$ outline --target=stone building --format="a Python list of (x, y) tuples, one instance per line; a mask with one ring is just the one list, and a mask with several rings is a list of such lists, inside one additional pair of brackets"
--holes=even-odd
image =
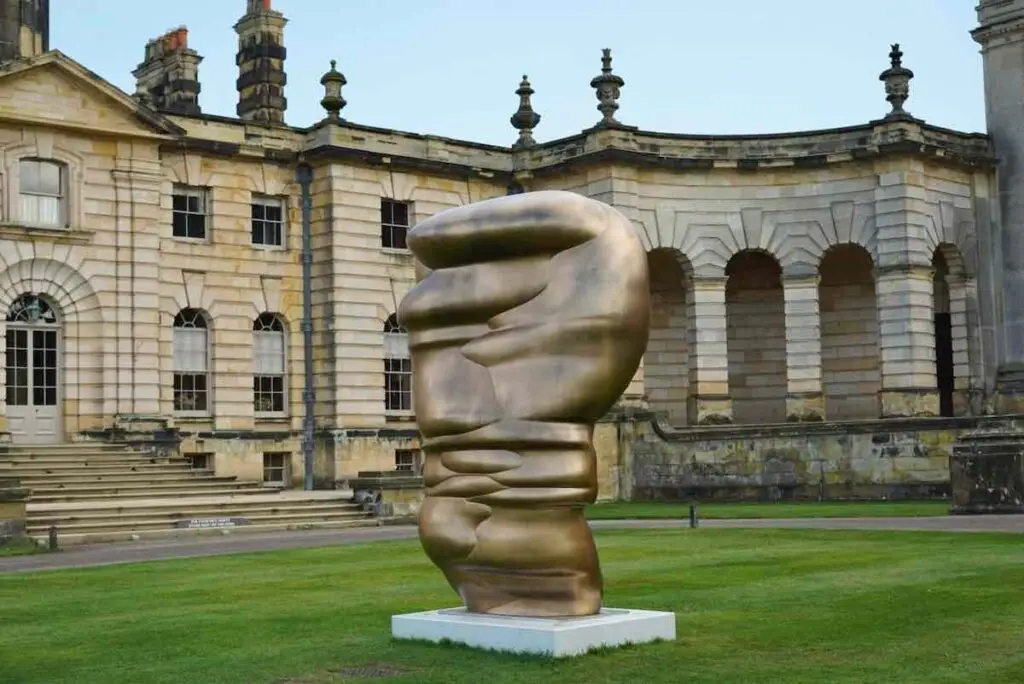
[[(7, 312), (0, 425), (13, 443), (114, 439), (164, 439), (220, 473), (301, 483), (306, 356), (311, 353), (315, 413), (314, 472), (320, 487), (367, 469), (416, 468), (420, 457), (410, 396), (408, 346), (393, 313), (415, 279), (405, 234), (417, 221), (447, 208), (513, 192), (563, 188), (605, 201), (627, 214), (649, 252), (653, 294), (651, 343), (638, 376), (597, 433), (603, 496), (670, 496), (712, 489), (747, 493), (772, 488), (857, 494), (941, 493), (948, 485), (950, 444), (992, 413), (1015, 413), (1024, 365), (1024, 297), (1019, 163), (1024, 142), (1020, 121), (1024, 0), (982, 1), (975, 37), (984, 49), (989, 134), (964, 133), (931, 126), (905, 109), (913, 76), (894, 45), (880, 83), (889, 101), (877, 120), (838, 129), (755, 136), (701, 136), (643, 131), (628, 125), (628, 101), (607, 49), (593, 85), (600, 115), (583, 133), (538, 143), (529, 81), (520, 83), (515, 144), (501, 147), (375, 128), (343, 119), (345, 77), (333, 66), (323, 77), (325, 119), (306, 129), (287, 125), (285, 19), (267, 0), (249, 0), (238, 24), (237, 118), (202, 113), (198, 55), (181, 27), (146, 44), (134, 94), (126, 94), (48, 44), (48, 2), (0, 2), (0, 307)], [(311, 230), (310, 345), (303, 341), (303, 219)]]

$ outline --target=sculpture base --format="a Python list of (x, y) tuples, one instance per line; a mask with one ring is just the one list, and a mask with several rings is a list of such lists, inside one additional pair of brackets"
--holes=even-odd
[(468, 613), (464, 607), (392, 616), (392, 634), (394, 638), (436, 642), (447, 641), (486, 650), (565, 657), (582, 655), (593, 649), (645, 643), (660, 640), (674, 640), (676, 636), (675, 615), (669, 612), (637, 610), (603, 609), (598, 615), (566, 618), (543, 618), (509, 617)]

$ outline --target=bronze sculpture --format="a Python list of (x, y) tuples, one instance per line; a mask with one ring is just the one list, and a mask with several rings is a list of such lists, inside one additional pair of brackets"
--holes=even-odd
[(420, 539), (429, 558), (439, 566), (470, 612), (535, 617), (596, 615), (601, 609), (602, 583), (597, 551), (583, 509), (597, 494), (596, 460), (592, 441), (594, 422), (607, 412), (629, 383), (639, 365), (648, 340), (650, 305), (646, 256), (627, 219), (610, 206), (571, 192), (543, 191), (497, 198), (448, 210), (418, 224), (408, 235), (408, 246), (417, 258), (418, 283), (400, 304), (399, 319), (409, 332), (413, 371), (413, 402), (424, 444), (426, 497), (420, 512)]

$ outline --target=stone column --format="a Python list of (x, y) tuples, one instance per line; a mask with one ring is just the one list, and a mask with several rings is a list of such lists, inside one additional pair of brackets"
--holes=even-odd
[(880, 400), (882, 417), (938, 416), (939, 412), (939, 398), (937, 385), (933, 309), (933, 270), (930, 266), (904, 265), (879, 268), (876, 272), (876, 295), (879, 325), (879, 343), (881, 358), (882, 388)]
[[(1024, 104), (1024, 90), (1020, 87), (1024, 78), (1024, 0), (982, 0), (977, 8), (979, 27), (972, 32), (973, 38), (982, 46), (987, 128), (993, 142), (998, 160), (997, 180), (998, 184), (997, 203), (999, 218), (990, 247), (991, 255), (982, 254), (981, 264), (989, 265), (997, 261), (1000, 272), (992, 282), (995, 292), (1003, 294), (996, 312), (997, 358), (998, 375), (996, 389), (1000, 397), (1000, 412), (1018, 412), (1024, 409), (1024, 277), (1024, 118), (1020, 115)], [(979, 226), (983, 235), (985, 226)]]
[(785, 306), (787, 386), (786, 409), (787, 420), (793, 422), (812, 422), (825, 420), (825, 403), (822, 385), (821, 332), (819, 308), (819, 276), (815, 275), (783, 276)]
[(946, 279), (949, 293), (954, 372), (954, 384), (953, 403), (954, 415), (959, 416), (969, 414), (970, 391), (974, 385), (972, 375), (973, 370), (971, 360), (970, 325), (968, 307), (968, 301), (973, 297), (976, 290), (974, 279), (958, 274), (947, 274)]
[(694, 278), (688, 307), (689, 327), (689, 380), (688, 423), (694, 425), (728, 424), (732, 422), (732, 405), (728, 387), (728, 364), (726, 308), (726, 277), (714, 278)]

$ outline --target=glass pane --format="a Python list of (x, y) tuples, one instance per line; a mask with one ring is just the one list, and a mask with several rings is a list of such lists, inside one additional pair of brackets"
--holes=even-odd
[(280, 205), (269, 205), (264, 207), (266, 220), (276, 222), (282, 222), (282, 209)]
[(51, 162), (44, 162), (39, 164), (39, 191), (47, 195), (60, 196), (61, 192), (61, 170), (59, 166)]
[(205, 216), (198, 214), (188, 214), (188, 237), (199, 239), (205, 238)]
[(396, 225), (407, 226), (409, 218), (409, 206), (405, 203), (393, 203), (393, 215), (391, 223)]
[(187, 210), (191, 213), (203, 213), (202, 198), (197, 192), (196, 194), (191, 194), (187, 196)]
[(39, 163), (35, 161), (25, 160), (20, 162), (19, 169), (19, 183), (21, 192), (38, 192), (40, 188), (40, 176)]
[(187, 225), (188, 221), (187, 214), (175, 212), (172, 219), (172, 234), (176, 237), (187, 237)]
[(183, 212), (187, 211), (188, 205), (188, 199), (186, 195), (180, 194), (174, 194), (172, 197), (172, 207), (174, 212)]
[(253, 219), (251, 224), (252, 244), (264, 244), (264, 226), (262, 221)]
[(265, 218), (265, 209), (264, 205), (257, 203), (253, 203), (251, 206), (251, 217), (254, 219), (259, 219), (261, 220)]

